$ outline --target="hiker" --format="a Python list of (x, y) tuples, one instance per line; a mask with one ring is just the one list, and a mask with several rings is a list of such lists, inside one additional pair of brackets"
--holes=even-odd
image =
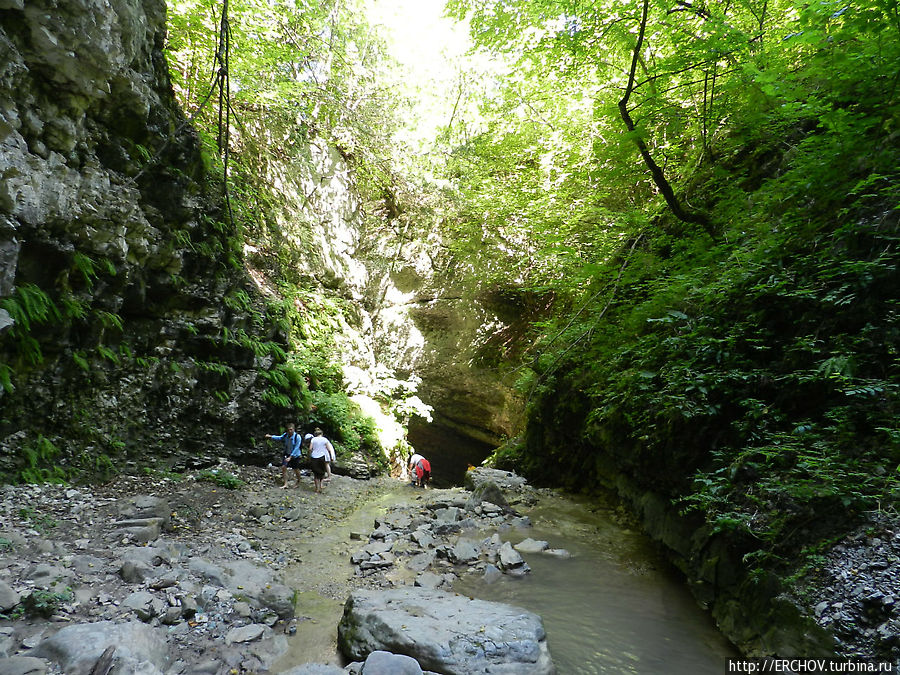
[(297, 488), (301, 485), (300, 462), (302, 455), (301, 447), (302, 439), (300, 434), (296, 433), (294, 424), (292, 423), (287, 425), (287, 431), (280, 435), (274, 435), (266, 434), (264, 438), (283, 442), (282, 477), (283, 483), (281, 488), (285, 490), (288, 486), (287, 469), (292, 468), (295, 474)]
[(425, 488), (427, 483), (431, 478), (431, 469), (430, 462), (418, 453), (414, 453), (410, 458), (408, 468), (412, 479), (411, 484), (420, 487)]
[(315, 492), (321, 492), (323, 480), (327, 472), (330, 479), (330, 463), (335, 457), (335, 452), (333, 447), (329, 440), (323, 436), (323, 431), (319, 428), (315, 428), (314, 435), (310, 442), (310, 458), (311, 468), (314, 474)]

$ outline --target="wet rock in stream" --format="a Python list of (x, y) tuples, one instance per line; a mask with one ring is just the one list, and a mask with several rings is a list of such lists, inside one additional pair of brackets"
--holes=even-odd
[[(508, 472), (480, 468), (470, 471), (469, 483), (475, 488), (470, 492), (457, 489), (423, 492), (414, 503), (395, 505), (376, 521), (367, 543), (352, 554), (351, 560), (358, 568), (359, 577), (391, 572), (399, 564), (416, 573), (415, 584), (424, 587), (449, 589), (458, 576), (470, 573), (483, 573), (492, 579), (495, 571), (518, 578), (532, 571), (519, 552), (544, 553), (563, 559), (570, 556), (564, 549), (550, 549), (549, 543), (528, 538), (516, 545), (503, 541), (499, 532), (531, 527), (530, 518), (520, 516), (511, 506), (509, 502), (533, 504), (535, 500), (533, 491), (522, 478)], [(491, 529), (498, 530), (490, 537), (478, 539), (476, 533)], [(362, 534), (354, 533), (354, 539), (363, 539)]]
[(504, 604), (471, 599), (438, 590), (399, 588), (386, 591), (356, 590), (348, 600), (338, 631), (339, 646), (347, 656), (361, 658), (377, 650), (410, 655), (422, 666), (443, 673), (484, 673), (541, 675), (555, 672), (546, 643), (546, 635), (540, 617), (531, 612)]

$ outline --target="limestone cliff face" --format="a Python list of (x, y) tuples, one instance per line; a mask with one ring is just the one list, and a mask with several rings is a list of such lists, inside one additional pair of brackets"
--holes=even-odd
[(439, 235), (422, 214), (403, 213), (393, 204), (369, 205), (370, 215), (366, 217), (355, 190), (351, 166), (331, 145), (310, 133), (298, 140), (296, 127), (280, 128), (269, 119), (265, 132), (256, 138), (295, 149), (291, 158), (279, 152), (257, 153), (271, 160), (258, 166), (258, 174), (277, 190), (278, 203), (275, 215), (283, 242), (261, 241), (260, 252), (247, 258), (256, 269), (274, 273), (275, 263), (267, 259), (265, 251), (286, 246), (303, 253), (292, 261), (295, 273), (326, 293), (337, 295), (345, 301), (344, 323), (333, 335), (340, 352), (348, 390), (357, 395), (371, 395), (383, 384), (378, 378), (387, 375), (418, 383), (418, 396), (433, 409), (431, 424), (416, 416), (410, 420), (409, 440), (416, 449), (430, 456), (439, 475), (450, 482), (461, 481), (467, 462), (477, 463), (518, 429), (521, 405), (508, 382), (504, 382), (493, 368), (480, 362), (479, 351), (514, 321), (509, 303), (454, 268)]
[(389, 273), (380, 280), (383, 300), (374, 323), (378, 331), (375, 337), (376, 349), (383, 359), (394, 364), (400, 373), (418, 379), (420, 397), (433, 408), (432, 421), (428, 423), (417, 417), (410, 420), (409, 439), (414, 448), (430, 456), (437, 480), (445, 484), (462, 482), (467, 464), (478, 464), (495, 448), (518, 433), (522, 423), (522, 403), (510, 380), (504, 378), (485, 355), (495, 349), (498, 336), (508, 332), (518, 321), (508, 315), (515, 309), (490, 286), (483, 287), (469, 274), (458, 273), (443, 253), (436, 235), (424, 234), (399, 247)]
[(273, 428), (281, 411), (264, 401), (259, 373), (274, 361), (259, 345), (279, 336), (253, 315), (253, 294), (237, 261), (239, 252), (201, 158), (198, 142), (173, 101), (164, 54), (165, 6), (161, 0), (83, 0), (62, 3), (51, 0), (0, 0), (0, 308), (0, 471), (22, 464), (25, 449), (55, 455), (40, 435), (54, 444), (61, 464), (89, 464), (102, 455), (118, 462), (130, 457), (145, 463), (148, 452), (159, 452), (176, 460), (203, 461), (217, 454), (254, 455), (251, 437)]

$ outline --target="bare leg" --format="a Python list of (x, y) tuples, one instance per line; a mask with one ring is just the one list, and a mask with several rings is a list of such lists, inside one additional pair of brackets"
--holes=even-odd
[(287, 482), (287, 468), (286, 464), (283, 464), (282, 467), (282, 486), (281, 486), (283, 489), (288, 487)]
[(296, 479), (296, 487), (300, 488), (301, 484), (301, 474), (299, 469), (295, 468), (294, 467), (294, 471)]

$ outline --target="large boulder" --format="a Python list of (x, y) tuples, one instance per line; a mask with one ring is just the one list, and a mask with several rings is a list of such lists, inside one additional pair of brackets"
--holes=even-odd
[(0, 612), (6, 612), (17, 606), (21, 598), (20, 594), (8, 584), (0, 578)]
[(348, 598), (338, 630), (338, 646), (349, 659), (361, 660), (378, 650), (407, 655), (415, 659), (423, 669), (453, 675), (488, 673), (499, 675), (537, 675), (555, 672), (550, 655), (541, 618), (536, 614), (514, 606), (473, 599), (441, 591), (418, 588), (398, 588), (384, 591), (357, 590)]
[(481, 486), (492, 482), (502, 493), (513, 493), (518, 491), (527, 485), (527, 481), (523, 478), (512, 472), (484, 467), (477, 467), (466, 472), (465, 481), (465, 487), (473, 492), (478, 491)]
[(486, 502), (490, 503), (506, 511), (510, 510), (509, 505), (502, 491), (498, 485), (490, 480), (486, 480), (477, 484), (466, 503), (466, 509), (472, 510)]
[(88, 675), (108, 648), (114, 648), (113, 657), (116, 663), (116, 673), (139, 673), (143, 675), (161, 675), (167, 666), (168, 654), (165, 639), (162, 634), (145, 624), (134, 622), (119, 624), (107, 621), (67, 626), (39, 644), (31, 654), (57, 663), (66, 675)]

